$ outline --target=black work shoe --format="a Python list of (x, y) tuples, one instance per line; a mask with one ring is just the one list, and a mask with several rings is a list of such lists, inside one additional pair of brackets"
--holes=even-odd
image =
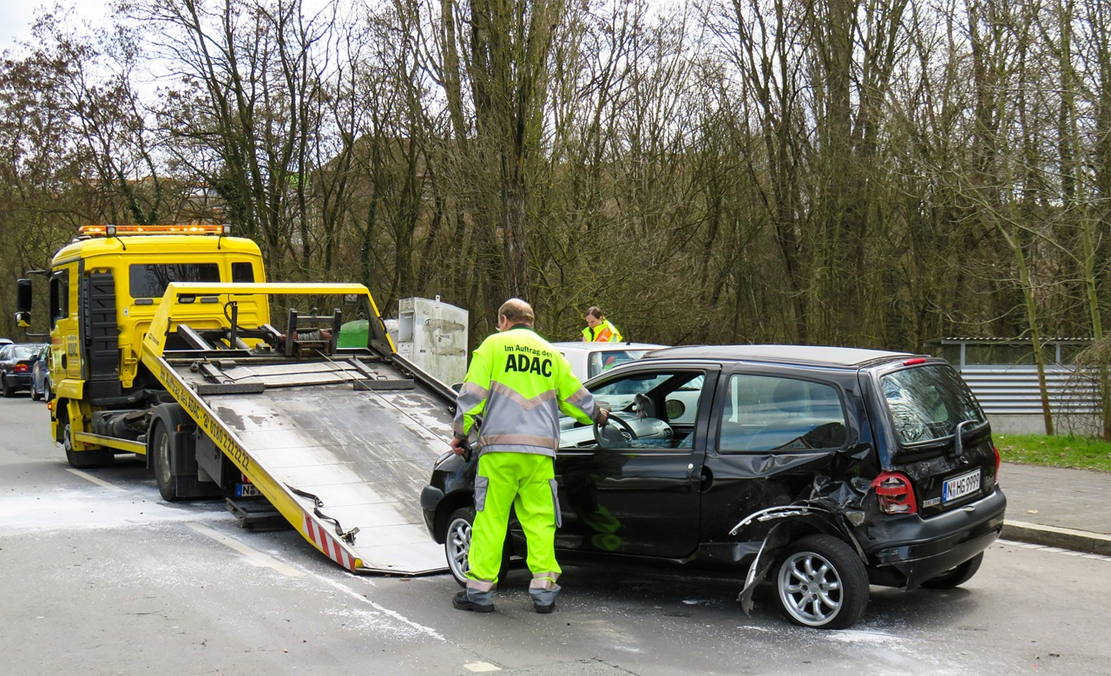
[(495, 611), (493, 603), (485, 604), (475, 603), (468, 598), (466, 591), (459, 591), (453, 599), (452, 604), (455, 609), (471, 611), (482, 613), (490, 613)]
[(551, 604), (543, 605), (534, 603), (534, 607), (536, 612), (540, 614), (548, 614), (552, 613), (555, 609), (555, 603), (554, 600)]

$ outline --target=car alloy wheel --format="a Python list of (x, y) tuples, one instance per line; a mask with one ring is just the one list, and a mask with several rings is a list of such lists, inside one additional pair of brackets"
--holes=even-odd
[(465, 586), (469, 569), (469, 556), (472, 531), (475, 513), (473, 508), (462, 508), (454, 511), (450, 516), (444, 544), (446, 557), (449, 569), (452, 575), (460, 585)]
[(780, 604), (787, 618), (800, 625), (818, 628), (845, 628), (855, 623), (863, 613), (868, 597), (868, 577), (863, 564), (853, 549), (846, 543), (835, 537), (827, 535), (814, 535), (803, 538), (788, 546), (779, 566), (776, 583)]

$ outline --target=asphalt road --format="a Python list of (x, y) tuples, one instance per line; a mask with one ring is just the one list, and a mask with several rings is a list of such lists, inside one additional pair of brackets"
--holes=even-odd
[(449, 601), (458, 588), (448, 575), (409, 579), (353, 576), (323, 558), (293, 530), (260, 533), (241, 530), (219, 502), (164, 503), (141, 462), (119, 462), (115, 467), (79, 472), (68, 468), (61, 450), (49, 441), (46, 407), (23, 396), (0, 402), (0, 669), (1, 675), (156, 674), (172, 675), (275, 674), (446, 675), (484, 673), (537, 676), (659, 676), (675, 674), (1013, 674), (1017, 673), (1106, 674), (1111, 663), (1111, 562), (1109, 558), (1008, 543), (993, 545), (978, 575), (963, 588), (947, 592), (874, 589), (865, 619), (850, 631), (817, 631), (791, 626), (779, 617), (767, 589), (758, 594), (751, 618), (738, 608), (738, 580), (692, 577), (679, 572), (568, 566), (558, 612), (543, 617), (532, 612), (525, 570), (512, 570), (497, 601), (498, 613), (486, 616), (452, 610)]

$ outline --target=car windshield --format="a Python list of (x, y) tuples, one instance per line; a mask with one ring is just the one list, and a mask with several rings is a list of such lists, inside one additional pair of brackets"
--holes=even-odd
[(588, 371), (588, 379), (594, 377), (603, 372), (613, 368), (621, 364), (639, 359), (645, 355), (650, 350), (608, 350), (595, 352), (589, 356)]
[(897, 371), (883, 376), (881, 380), (884, 395), (900, 443), (907, 444), (930, 441), (950, 436), (959, 423), (970, 420), (986, 423), (986, 418), (969, 389), (951, 367), (941, 364), (934, 364)]

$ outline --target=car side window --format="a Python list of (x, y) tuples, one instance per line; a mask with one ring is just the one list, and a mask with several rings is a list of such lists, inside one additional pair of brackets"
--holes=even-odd
[(843, 446), (847, 439), (844, 411), (836, 388), (827, 384), (777, 376), (735, 374), (729, 378), (719, 437), (719, 449), (723, 452), (750, 452), (780, 450), (837, 448)]
[(596, 401), (610, 409), (613, 428), (624, 438), (624, 443), (612, 434), (613, 448), (656, 449), (692, 448), (694, 425), (706, 377), (703, 371), (668, 371), (664, 372), (637, 372), (592, 389)]

